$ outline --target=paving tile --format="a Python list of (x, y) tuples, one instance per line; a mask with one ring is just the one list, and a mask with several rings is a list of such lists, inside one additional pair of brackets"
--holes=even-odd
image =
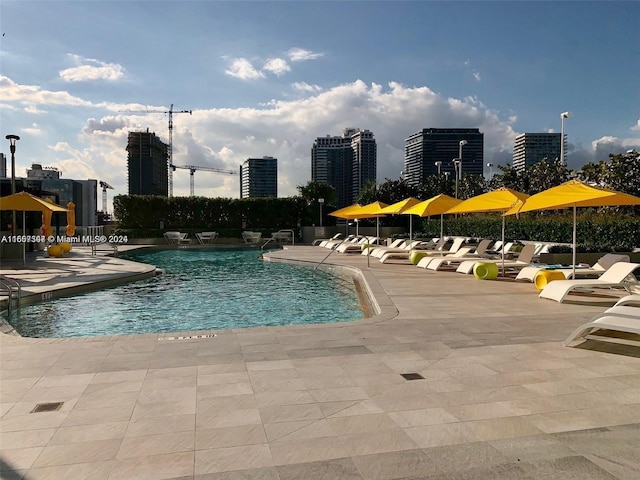
[(366, 480), (384, 480), (412, 478), (434, 474), (439, 472), (437, 466), (426, 456), (422, 450), (415, 449), (403, 451), (377, 454), (373, 455), (354, 456), (352, 459)]
[(265, 467), (263, 468), (249, 469), (225, 472), (211, 473), (175, 480), (281, 480), (278, 474), (276, 467)]
[(194, 472), (194, 452), (185, 452), (183, 453), (176, 453), (118, 460), (114, 461), (113, 467), (109, 476), (109, 480), (131, 479), (142, 480), (152, 480), (169, 479), (184, 476), (193, 476)]
[(279, 480), (298, 480), (302, 479), (309, 480), (363, 480), (364, 477), (359, 473), (358, 469), (352, 459), (346, 458), (339, 458), (318, 462), (287, 465), (277, 467), (277, 471), (279, 476)]
[(45, 480), (68, 479), (80, 479), (105, 480), (109, 478), (114, 461), (104, 461), (100, 462), (79, 463), (73, 464), (30, 469), (23, 479), (27, 480)]
[(261, 424), (254, 424), (250, 425), (240, 425), (231, 427), (219, 428), (202, 428), (197, 430), (195, 434), (195, 450), (201, 450), (248, 445), (262, 444), (266, 443), (267, 439), (265, 433), (265, 427)]
[(174, 415), (158, 417), (144, 418), (129, 422), (124, 437), (152, 435), (172, 433), (186, 431), (195, 431), (195, 414), (187, 414), (183, 415)]
[(123, 421), (119, 422), (105, 423), (96, 424), (62, 427), (58, 428), (50, 442), (51, 445), (67, 444), (74, 443), (81, 443), (98, 440), (111, 440), (124, 438), (126, 430), (128, 426), (128, 422)]
[(571, 456), (542, 461), (520, 464), (521, 468), (532, 477), (538, 480), (550, 480), (560, 478), (570, 480), (619, 480), (613, 475), (600, 467), (583, 456)]
[(195, 452), (195, 475), (210, 473), (249, 469), (256, 468), (269, 467), (274, 465), (268, 445), (263, 444), (243, 446), (219, 448), (215, 449), (199, 450)]
[(105, 440), (87, 441), (79, 443), (59, 444), (55, 445), (51, 444), (44, 448), (33, 465), (35, 468), (82, 463), (86, 463), (102, 461), (114, 459), (122, 442), (121, 438)]

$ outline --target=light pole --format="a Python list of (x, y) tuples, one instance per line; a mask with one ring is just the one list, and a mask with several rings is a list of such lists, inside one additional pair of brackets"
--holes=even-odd
[(461, 170), (461, 160), (458, 158), (453, 159), (453, 160), (455, 175), (455, 197), (457, 200), (458, 196), (458, 191), (459, 173)]
[[(15, 178), (15, 159), (16, 141), (20, 140), (19, 136), (10, 134), (5, 137), (10, 142), (11, 164), (11, 193), (12, 195), (16, 193)], [(16, 213), (15, 209), (12, 213), (12, 235), (17, 235), (16, 227)]]
[(436, 160), (435, 165), (437, 168), (437, 173), (439, 177), (441, 173), (441, 169), (442, 161), (437, 161)]
[(487, 163), (487, 167), (489, 168), (489, 179), (491, 179), (493, 174), (492, 175), (492, 171), (493, 163)]
[(566, 165), (566, 162), (564, 156), (564, 148), (565, 140), (564, 127), (564, 123), (565, 119), (570, 117), (571, 116), (571, 112), (567, 111), (561, 113), (561, 145), (560, 158), (562, 163)]
[(319, 222), (321, 228), (323, 225), (323, 210), (324, 198), (318, 198), (319, 207), (320, 217)]

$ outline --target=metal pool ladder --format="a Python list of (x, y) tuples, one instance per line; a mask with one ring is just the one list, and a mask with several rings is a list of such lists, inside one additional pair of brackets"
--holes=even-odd
[(9, 277), (3, 276), (5, 275), (0, 275), (0, 290), (5, 290), (8, 294), (8, 303), (7, 308), (8, 314), (12, 313), (14, 306), (15, 301), (15, 308), (20, 309), (21, 291), (21, 287), (18, 281)]

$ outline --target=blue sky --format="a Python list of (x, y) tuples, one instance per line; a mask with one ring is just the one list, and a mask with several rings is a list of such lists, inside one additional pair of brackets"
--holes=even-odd
[[(54, 1), (0, 1), (0, 122), (4, 154), (9, 155), (6, 133), (21, 135), (16, 152), (17, 177), (33, 162), (60, 168), (64, 178), (105, 180), (116, 188), (108, 194), (127, 194), (126, 141), (128, 131), (148, 128), (167, 142), (168, 136), (167, 114), (132, 115), (131, 110), (193, 110), (193, 114), (174, 114), (174, 164), (236, 169), (247, 158), (267, 155), (279, 158), (279, 196), (295, 195), (297, 186), (310, 181), (310, 150), (315, 137), (340, 134), (345, 126), (372, 129), (378, 143), (378, 180), (397, 179), (403, 168), (404, 139), (421, 128), (440, 127), (478, 128), (485, 133), (485, 161), (500, 165), (511, 161), (514, 136), (521, 132), (561, 131), (560, 112), (572, 111), (565, 123), (569, 165), (576, 168), (589, 161), (607, 160), (607, 155), (640, 147), (640, 43), (637, 37), (640, 2), (376, 2)], [(197, 195), (239, 197), (238, 177), (208, 172), (195, 172)], [(174, 194), (189, 194), (189, 171), (180, 170), (174, 174)]]

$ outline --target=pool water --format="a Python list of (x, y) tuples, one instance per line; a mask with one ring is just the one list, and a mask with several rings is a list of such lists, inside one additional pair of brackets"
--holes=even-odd
[(20, 335), (30, 337), (72, 337), (133, 334), (240, 328), (261, 326), (326, 323), (351, 321), (363, 318), (353, 279), (339, 277), (307, 267), (262, 261), (256, 249), (215, 248), (208, 249), (148, 250), (122, 254), (121, 258), (147, 263), (162, 269), (167, 273), (153, 278), (81, 295), (23, 307), (7, 319)]

